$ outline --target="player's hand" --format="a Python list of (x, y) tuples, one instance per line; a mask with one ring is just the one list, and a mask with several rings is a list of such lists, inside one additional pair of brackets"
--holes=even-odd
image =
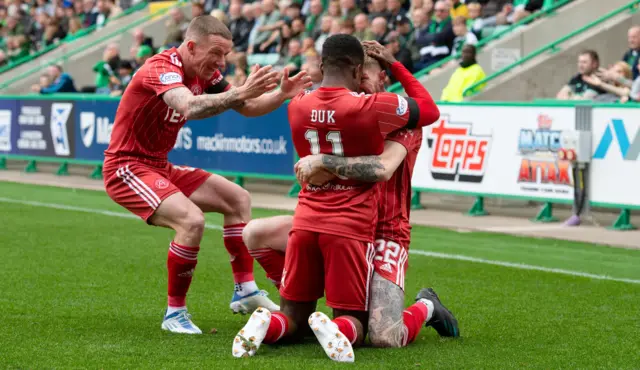
[(254, 65), (251, 73), (247, 78), (244, 85), (237, 88), (241, 95), (241, 99), (244, 100), (255, 98), (260, 96), (267, 92), (277, 88), (277, 83), (278, 71), (272, 71), (272, 65), (261, 67)]
[(317, 155), (312, 155), (302, 158), (294, 165), (294, 169), (297, 179), (300, 184), (307, 183), (317, 186), (321, 186), (336, 177), (335, 175), (325, 169), (322, 165), (322, 154), (315, 154)]
[(297, 73), (294, 77), (289, 78), (289, 68), (285, 67), (283, 70), (283, 73), (280, 85), (281, 92), (284, 94), (284, 99), (290, 99), (294, 97), (305, 89), (310, 88), (312, 84), (311, 78), (308, 76), (306, 71), (301, 71)]
[(398, 61), (389, 50), (380, 44), (376, 41), (364, 41), (361, 43), (365, 46), (366, 54), (375, 59), (383, 65), (383, 67), (387, 67)]

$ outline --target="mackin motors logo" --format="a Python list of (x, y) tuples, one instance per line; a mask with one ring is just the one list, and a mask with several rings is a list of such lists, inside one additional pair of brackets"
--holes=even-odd
[(69, 141), (67, 133), (67, 123), (73, 107), (73, 103), (52, 103), (51, 108), (51, 114), (50, 127), (55, 154), (59, 156), (68, 156), (71, 154)]
[(489, 152), (492, 139), (491, 135), (473, 135), (472, 130), (472, 123), (466, 123), (450, 122), (448, 116), (442, 115), (439, 121), (431, 126), (430, 132), (427, 136), (427, 143), (432, 152), (432, 156), (430, 169), (433, 179), (439, 180), (478, 183), (482, 181), (487, 165)]
[[(522, 158), (517, 182), (523, 184), (560, 185), (567, 187), (567, 189), (555, 189), (555, 192), (566, 192), (572, 184), (571, 173), (571, 166), (569, 161), (557, 160), (557, 154), (562, 146), (562, 130), (552, 130), (553, 119), (546, 115), (540, 114), (537, 118), (538, 129), (521, 129), (518, 144), (518, 150)], [(543, 191), (548, 191), (550, 190), (527, 186), (524, 190)]]
[(80, 112), (80, 126), (83, 145), (88, 148), (90, 148), (94, 142), (94, 137), (96, 143), (99, 144), (108, 145), (110, 140), (113, 124), (110, 122), (108, 117), (96, 117), (95, 112)]

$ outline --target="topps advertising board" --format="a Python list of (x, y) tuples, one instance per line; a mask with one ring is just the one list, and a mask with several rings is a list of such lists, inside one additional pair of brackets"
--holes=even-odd
[(435, 123), (423, 130), (423, 143), (417, 158), (412, 184), (415, 188), (485, 194), (520, 196), (524, 197), (569, 200), (573, 199), (573, 177), (570, 163), (558, 160), (557, 153), (561, 146), (562, 131), (575, 129), (575, 109), (562, 107), (536, 107), (452, 106), (442, 105), (440, 109), (442, 117)]

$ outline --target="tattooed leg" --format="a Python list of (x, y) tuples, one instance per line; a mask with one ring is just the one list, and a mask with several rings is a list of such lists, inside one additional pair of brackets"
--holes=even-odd
[(371, 342), (374, 347), (403, 347), (407, 335), (407, 329), (403, 321), (404, 301), (404, 292), (400, 287), (374, 272), (372, 281), (371, 290), (369, 326), (369, 335)]

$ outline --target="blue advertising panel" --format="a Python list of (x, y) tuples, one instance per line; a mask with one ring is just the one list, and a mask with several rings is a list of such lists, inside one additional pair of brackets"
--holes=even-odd
[(202, 120), (188, 122), (181, 130), (173, 150), (169, 154), (169, 160), (175, 164), (220, 171), (278, 175), (293, 175), (294, 151), (287, 115), (286, 105), (269, 114), (258, 118), (246, 118), (234, 111), (228, 111), (218, 116)]
[(67, 101), (35, 100), (17, 101), (10, 119), (14, 124), (11, 130), (11, 136), (16, 139), (12, 143), (11, 154), (66, 158), (74, 158), (74, 132), (75, 118), (73, 112), (75, 103)]
[(16, 114), (17, 108), (17, 102), (14, 100), (0, 100), (0, 154), (12, 154), (16, 153), (16, 143), (18, 134), (17, 127), (17, 118)]
[(75, 146), (77, 159), (88, 160), (104, 160), (104, 152), (108, 146), (117, 108), (119, 101), (81, 101), (76, 103), (75, 135), (76, 141)]

